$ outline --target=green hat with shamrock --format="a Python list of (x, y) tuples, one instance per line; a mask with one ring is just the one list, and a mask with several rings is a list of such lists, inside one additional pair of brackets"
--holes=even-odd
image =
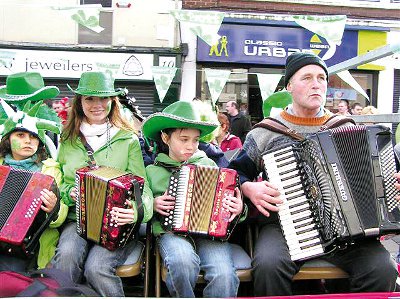
[(87, 96), (108, 97), (113, 96), (117, 96), (124, 93), (124, 90), (120, 89), (116, 90), (114, 87), (114, 80), (109, 72), (85, 72), (82, 73), (79, 81), (78, 86), (74, 91), (67, 83), (67, 87), (73, 92), (80, 95)]
[[(11, 133), (19, 130), (29, 132), (38, 137), (43, 144), (46, 144), (45, 135), (45, 131), (50, 131), (56, 134), (60, 134), (61, 130), (60, 122), (49, 119), (54, 117), (50, 112), (51, 109), (41, 101), (37, 102), (33, 106), (30, 101), (25, 103), (23, 110), (15, 110), (3, 100), (0, 100), (1, 105), (0, 114), (0, 134), (3, 138), (7, 136)], [(37, 116), (45, 117), (44, 119)], [(48, 109), (50, 111), (43, 111)]]
[(6, 80), (6, 85), (0, 87), (0, 98), (10, 103), (23, 103), (27, 101), (37, 101), (54, 98), (60, 93), (59, 89), (55, 86), (45, 86), (44, 81), (40, 73), (34, 72), (22, 72), (9, 75)]
[(178, 101), (169, 105), (161, 112), (155, 113), (149, 116), (143, 123), (142, 130), (144, 136), (150, 139), (157, 140), (159, 137), (159, 132), (165, 129), (172, 128), (192, 128), (200, 130), (200, 137), (203, 137), (213, 131), (218, 127), (218, 123), (209, 121), (203, 121), (197, 108), (192, 102), (182, 101)]

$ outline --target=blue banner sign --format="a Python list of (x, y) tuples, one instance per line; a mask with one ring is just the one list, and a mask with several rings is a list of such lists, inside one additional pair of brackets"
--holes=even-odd
[(289, 27), (263, 26), (255, 26), (232, 24), (222, 24), (218, 33), (221, 37), (218, 43), (211, 47), (200, 39), (197, 42), (197, 62), (204, 62), (237, 63), (253, 64), (272, 65), (281, 66), (285, 64), (286, 57), (294, 52), (301, 51), (306, 52), (312, 51), (324, 59), (328, 66), (333, 65), (357, 56), (358, 42), (358, 31), (350, 30), (345, 30), (341, 45), (337, 46), (333, 44), (329, 44), (325, 39), (304, 28), (300, 27), (293, 28)]

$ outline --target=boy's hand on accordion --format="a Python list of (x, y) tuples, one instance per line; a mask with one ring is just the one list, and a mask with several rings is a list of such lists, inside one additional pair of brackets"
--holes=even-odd
[(173, 209), (175, 204), (175, 198), (167, 193), (167, 190), (163, 195), (159, 196), (154, 199), (154, 210), (158, 213), (162, 215), (167, 216), (169, 215), (169, 211)]
[(49, 189), (43, 189), (41, 192), (41, 194), (40, 199), (42, 200), (42, 204), (41, 208), (44, 212), (48, 213), (52, 212), (57, 202), (57, 197), (53, 192), (48, 190)]
[(275, 186), (267, 181), (261, 181), (259, 182), (246, 182), (242, 184), (242, 190), (244, 195), (249, 198), (254, 205), (261, 213), (267, 217), (271, 216), (269, 211), (277, 212), (280, 209), (275, 205), (283, 202), (279, 197), (280, 193)]
[(235, 196), (227, 195), (223, 200), (223, 208), (230, 212), (231, 214), (229, 221), (229, 222), (233, 221), (235, 217), (241, 214), (243, 209), (243, 202), (240, 189), (236, 187), (235, 190)]
[(76, 188), (77, 187), (73, 187), (70, 191), (70, 196), (72, 200), (76, 201), (76, 195), (77, 197), (76, 191), (77, 193)]
[(127, 208), (123, 208), (113, 207), (110, 213), (112, 218), (114, 219), (117, 224), (117, 225), (121, 226), (126, 224), (130, 224), (134, 223), (134, 211), (132, 202), (130, 200), (126, 200), (125, 204), (129, 207)]

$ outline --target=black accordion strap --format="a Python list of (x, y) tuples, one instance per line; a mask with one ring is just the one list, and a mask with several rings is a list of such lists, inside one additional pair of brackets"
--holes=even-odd
[(355, 125), (356, 125), (356, 122), (352, 119), (351, 118), (339, 115), (332, 115), (321, 127), (319, 131), (323, 131), (329, 129), (335, 128), (340, 126), (346, 123), (351, 123)]
[(142, 203), (142, 199), (140, 189), (139, 182), (135, 181), (132, 182), (132, 183), (135, 200), (137, 207), (137, 214), (138, 212), (137, 220), (133, 229), (134, 232), (138, 231), (143, 220), (144, 216), (144, 208)]
[(305, 139), (304, 136), (298, 133), (294, 130), (289, 128), (281, 122), (276, 119), (270, 117), (266, 117), (260, 122), (253, 126), (253, 128), (257, 128), (258, 127), (264, 128), (280, 134), (286, 135), (294, 139), (299, 141), (303, 141)]
[(79, 133), (82, 142), (88, 154), (90, 160), (88, 162), (90, 168), (92, 168), (92, 169), (97, 167), (97, 165), (93, 155), (94, 152), (92, 148), (88, 143), (82, 132)]
[(173, 166), (163, 162), (158, 161), (154, 162), (155, 167), (156, 166), (160, 166), (163, 167), (168, 170), (168, 171), (173, 172), (180, 170), (181, 166)]

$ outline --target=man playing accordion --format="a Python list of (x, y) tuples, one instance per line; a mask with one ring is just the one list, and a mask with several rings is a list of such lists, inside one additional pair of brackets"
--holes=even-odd
[[(301, 263), (292, 260), (278, 217), (278, 205), (283, 203), (281, 195), (276, 186), (268, 181), (256, 181), (257, 176), (264, 171), (263, 153), (286, 144), (292, 144), (294, 140), (289, 136), (260, 127), (256, 127), (248, 134), (242, 150), (237, 159), (231, 162), (230, 167), (238, 171), (240, 177), (243, 194), (247, 197), (259, 212), (258, 218), (260, 229), (256, 243), (253, 263), (254, 269), (253, 275), (255, 296), (265, 296), (288, 295), (292, 293), (291, 283), (294, 276), (300, 269)], [(289, 56), (286, 61), (285, 84), (289, 96), (293, 97), (293, 102), (274, 118), (293, 131), (305, 136), (318, 132), (332, 114), (323, 108), (326, 97), (328, 77), (328, 71), (324, 61), (317, 56), (309, 53), (296, 53)], [(349, 274), (351, 292), (365, 292), (394, 291), (397, 274), (395, 262), (377, 238), (366, 238), (342, 249), (321, 257), (341, 268)]]

